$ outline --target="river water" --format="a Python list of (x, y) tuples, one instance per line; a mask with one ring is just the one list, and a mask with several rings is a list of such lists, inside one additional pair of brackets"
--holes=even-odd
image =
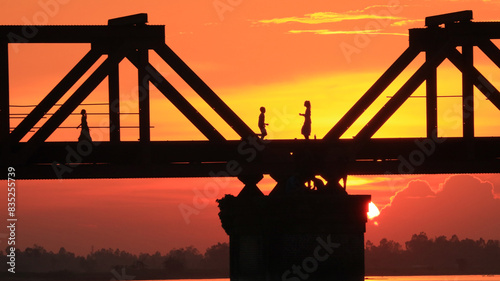
[[(365, 277), (365, 281), (500, 281), (500, 275), (452, 275), (448, 276), (369, 276)], [(221, 279), (181, 279), (176, 281), (229, 281), (228, 277)], [(174, 281), (176, 280), (163, 280), (166, 281)], [(160, 280), (154, 280), (157, 281), (162, 281)]]

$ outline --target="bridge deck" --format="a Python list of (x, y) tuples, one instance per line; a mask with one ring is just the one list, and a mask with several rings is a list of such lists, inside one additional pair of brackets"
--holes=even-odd
[[(500, 173), (500, 137), (476, 138), (470, 141), (459, 138), (440, 138), (435, 140), (414, 138), (394, 139), (373, 139), (362, 145), (355, 155), (351, 152), (355, 146), (354, 139), (342, 139), (337, 141), (315, 140), (276, 140), (261, 142), (261, 140), (216, 142), (202, 141), (166, 141), (143, 144), (138, 142), (98, 143), (52, 142), (44, 143), (28, 162), (16, 165), (15, 157), (1, 162), (2, 166), (15, 165), (17, 172), (17, 179), (95, 178), (199, 177), (222, 176), (239, 176), (261, 174), (279, 174), (288, 173), (300, 165), (307, 166), (316, 173), (320, 174), (338, 165), (347, 165), (347, 173), (353, 175), (388, 174), (428, 174), (451, 173)], [(20, 151), (25, 144), (20, 142), (12, 151)]]

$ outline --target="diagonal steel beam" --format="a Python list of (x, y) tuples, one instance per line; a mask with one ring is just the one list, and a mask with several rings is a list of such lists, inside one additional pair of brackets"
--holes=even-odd
[(491, 101), (496, 107), (496, 108), (500, 110), (500, 93), (498, 89), (494, 86), (481, 74), (479, 72), (476, 68), (474, 72), (478, 74), (474, 76), (476, 77), (474, 81), (475, 86), (485, 95), (487, 99)]
[(166, 45), (165, 44), (157, 46), (154, 50), (195, 92), (199, 95), (240, 137), (245, 138), (256, 135), (239, 117), (237, 114), (228, 107), (202, 79), (197, 76), (191, 68)]
[(19, 142), (41, 119), (67, 92), (95, 63), (102, 55), (102, 53), (92, 48), (49, 93), (31, 112), (28, 116), (26, 116), (23, 120), (12, 132), (10, 136), (10, 141), (13, 143)]
[(121, 61), (126, 55), (125, 49), (119, 49), (119, 50), (108, 55), (108, 57), (67, 100), (41, 127), (28, 141), (24, 150), (20, 152), (18, 159), (22, 162), (26, 162), (29, 158), (38, 148), (67, 118), (109, 74), (114, 69), (113, 67)]
[(394, 95), (364, 127), (360, 131), (355, 137), (360, 143), (371, 138), (381, 127), (400, 107), (426, 79), (430, 71), (438, 67), (443, 62), (446, 57), (446, 53), (450, 48), (448, 44), (446, 44), (439, 49), (440, 50), (435, 52), (433, 56), (422, 65), (412, 76)]
[[(210, 141), (224, 141), (225, 139), (179, 92), (149, 63), (144, 67), (149, 76), (149, 80), (176, 108)], [(135, 56), (127, 56), (127, 58), (134, 66), (139, 67), (139, 65)]]
[(482, 51), (483, 53), (487, 55), (490, 60), (492, 60), (500, 69), (500, 49), (490, 40), (485, 40), (478, 44), (478, 46)]
[(414, 47), (410, 46), (386, 71), (371, 87), (356, 103), (341, 119), (325, 136), (324, 139), (334, 140), (340, 138), (349, 128), (363, 113), (382, 93), (397, 77), (416, 57), (420, 52), (420, 50)]
[[(474, 66), (471, 69), (471, 74), (473, 78), (472, 81), (475, 86), (500, 110), (500, 93), (492, 83), (478, 70)], [(464, 67), (462, 56), (464, 56), (456, 49), (448, 54), (448, 59), (461, 71), (463, 71)]]

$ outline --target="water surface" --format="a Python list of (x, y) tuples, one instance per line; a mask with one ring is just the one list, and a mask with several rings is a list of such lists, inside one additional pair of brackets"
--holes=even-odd
[[(500, 281), (500, 275), (452, 275), (446, 276), (441, 276), (369, 276), (365, 277), (365, 281)], [(163, 280), (163, 281), (229, 281), (229, 278), (224, 278), (222, 279), (189, 279), (167, 280)], [(162, 281), (162, 280), (150, 280), (151, 281)]]

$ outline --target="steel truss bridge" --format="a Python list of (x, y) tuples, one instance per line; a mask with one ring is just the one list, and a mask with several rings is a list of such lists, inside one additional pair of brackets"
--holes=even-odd
[[(500, 137), (476, 137), (474, 133), (474, 88), (478, 89), (496, 108), (500, 109), (500, 92), (474, 65), (474, 47), (478, 47), (496, 66), (500, 67), (500, 50), (491, 40), (500, 39), (500, 22), (472, 22), (472, 10), (425, 18), (425, 28), (409, 29), (409, 46), (403, 53), (323, 138), (315, 140), (261, 140), (165, 42), (165, 26), (147, 25), (147, 14), (140, 14), (111, 20), (105, 26), (0, 26), (0, 166), (15, 166), (18, 179), (186, 177), (236, 176), (251, 190), (258, 191), (256, 184), (264, 174), (269, 174), (279, 182), (294, 174), (321, 175), (324, 179), (338, 181), (346, 175), (389, 174), (476, 173), (500, 173)], [(12, 130), (9, 96), (9, 58), (8, 47), (9, 43), (91, 43), (90, 50), (20, 123)], [(80, 142), (47, 142), (48, 138), (106, 78), (108, 79), (110, 140), (98, 143)], [(438, 138), (437, 97), (437, 69), (444, 60), (449, 60), (462, 74), (463, 137), (451, 138)], [(206, 137), (207, 141), (150, 141), (150, 89), (151, 85), (156, 88)], [(371, 138), (425, 81), (426, 91), (426, 137), (381, 139)], [(139, 141), (121, 141), (119, 102), (119, 63), (127, 59), (138, 69)], [(227, 140), (150, 63), (148, 54), (152, 49), (240, 136), (241, 140)], [(351, 139), (340, 138), (361, 115), (410, 64), (421, 53), (425, 53), (425, 61), (361, 130)], [(102, 57), (106, 58), (52, 115), (47, 114), (62, 98)], [(27, 40), (23, 35), (28, 30), (36, 30), (36, 34)], [(39, 129), (34, 126), (43, 118), (48, 118)], [(36, 129), (35, 133), (24, 141), (28, 133)], [(0, 176), (5, 179), (7, 172)]]

